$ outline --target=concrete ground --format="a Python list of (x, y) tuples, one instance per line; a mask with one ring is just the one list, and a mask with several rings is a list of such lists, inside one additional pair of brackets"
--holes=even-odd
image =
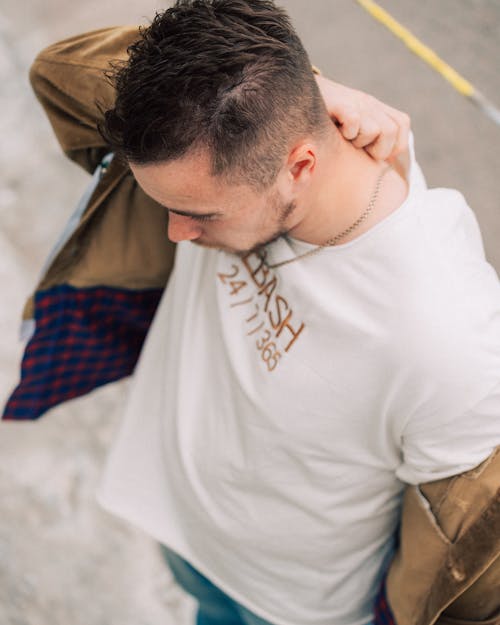
[[(106, 452), (119, 419), (127, 382), (106, 388), (56, 409), (38, 423), (2, 423), (0, 430), (0, 625), (182, 625), (192, 621), (192, 605), (172, 583), (155, 546), (147, 537), (96, 508), (94, 491)], [(48, 125), (27, 84), (27, 69), (37, 50), (57, 39), (106, 25), (144, 21), (158, 5), (149, 0), (66, 2), (62, 0), (30, 0), (29, 4), (12, 2), (0, 4), (0, 129), (2, 139), (0, 145), (0, 285), (1, 289), (0, 324), (2, 347), (0, 354), (0, 399), (5, 398), (17, 379), (17, 367), (23, 348), (15, 337), (23, 301), (32, 288), (44, 257), (86, 183), (86, 176), (62, 157)], [(479, 219), (490, 261), (500, 270), (500, 216), (495, 186), (500, 164), (500, 130), (360, 8), (353, 0), (286, 0), (281, 3), (289, 10), (315, 64), (334, 79), (367, 91), (412, 115), (418, 157), (431, 186), (451, 186), (462, 190)], [(495, 0), (380, 0), (381, 4), (500, 106), (500, 4)]]

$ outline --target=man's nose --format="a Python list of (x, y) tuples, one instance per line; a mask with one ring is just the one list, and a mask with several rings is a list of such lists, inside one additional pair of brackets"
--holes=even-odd
[(179, 242), (185, 240), (193, 240), (198, 238), (202, 233), (201, 227), (194, 222), (191, 218), (170, 212), (169, 214), (168, 229), (168, 238), (173, 242)]

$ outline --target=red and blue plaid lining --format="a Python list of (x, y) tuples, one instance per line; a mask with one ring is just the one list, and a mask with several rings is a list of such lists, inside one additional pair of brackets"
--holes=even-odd
[(67, 400), (81, 396), (100, 386), (130, 375), (133, 371), (162, 293), (162, 289), (135, 291), (100, 286), (82, 289), (75, 288), (68, 285), (60, 285), (35, 294), (35, 333), (27, 345), (21, 367), (21, 381), (7, 402), (2, 418), (13, 420), (37, 419), (50, 408)]

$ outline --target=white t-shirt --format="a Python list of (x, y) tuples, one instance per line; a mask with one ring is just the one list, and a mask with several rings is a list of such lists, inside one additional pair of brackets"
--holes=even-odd
[[(270, 271), (254, 253), (246, 259), (187, 243), (179, 243), (174, 271), (147, 338), (136, 372), (125, 418), (110, 455), (98, 498), (106, 509), (129, 520), (182, 555), (224, 591), (252, 611), (276, 625), (361, 625), (371, 619), (373, 602), (384, 569), (393, 554), (392, 536), (398, 524), (403, 482), (414, 484), (446, 477), (474, 467), (487, 457), (500, 439), (500, 287), (496, 273), (486, 261), (475, 216), (457, 191), (443, 189), (427, 190), (416, 163), (412, 165), (409, 196), (397, 210), (354, 240)], [(271, 264), (307, 250), (307, 244), (282, 239), (271, 246), (268, 259)]]

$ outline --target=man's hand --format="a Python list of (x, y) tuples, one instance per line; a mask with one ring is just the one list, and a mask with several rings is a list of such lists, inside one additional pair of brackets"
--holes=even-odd
[(364, 148), (375, 160), (391, 160), (407, 150), (410, 130), (410, 119), (407, 114), (391, 107), (363, 92), (340, 85), (320, 75), (315, 76), (329, 114), (335, 122), (344, 138), (351, 141), (356, 148)]

